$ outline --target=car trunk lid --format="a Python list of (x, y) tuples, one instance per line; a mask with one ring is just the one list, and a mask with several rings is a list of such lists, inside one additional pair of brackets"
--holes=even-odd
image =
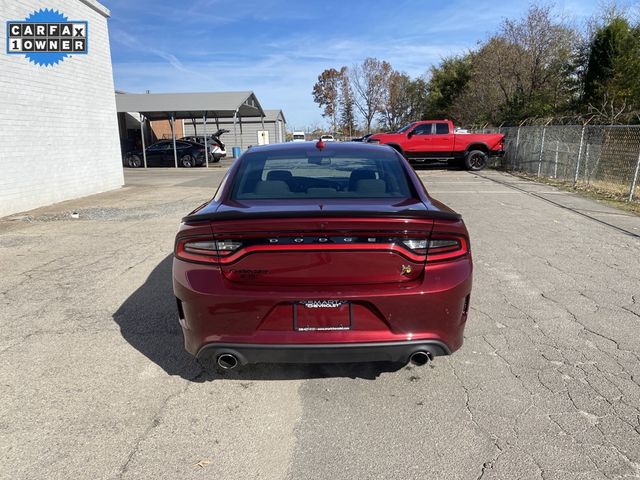
[(222, 204), (211, 224), (215, 239), (231, 251), (221, 259), (220, 264), (225, 278), (232, 282), (254, 285), (332, 285), (398, 283), (413, 281), (423, 274), (425, 255), (411, 248), (418, 241), (427, 239), (433, 226), (433, 219), (427, 217), (424, 204), (410, 200), (394, 204), (383, 201), (344, 204), (340, 202), (311, 202), (292, 205), (256, 201), (249, 204)]

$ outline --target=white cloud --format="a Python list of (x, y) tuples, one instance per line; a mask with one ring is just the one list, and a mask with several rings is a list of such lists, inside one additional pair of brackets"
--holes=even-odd
[[(387, 60), (397, 69), (415, 77), (423, 74), (443, 57), (464, 53), (495, 31), (504, 17), (517, 18), (528, 9), (528, 2), (499, 2), (484, 0), (455, 0), (438, 6), (426, 1), (397, 0), (394, 9), (384, 14), (372, 7), (359, 11), (353, 4), (338, 11), (330, 1), (315, 9), (301, 4), (296, 6), (282, 0), (249, 0), (245, 1), (199, 0), (185, 5), (138, 1), (111, 0), (115, 10), (123, 13), (112, 20), (111, 35), (114, 52), (114, 71), (117, 88), (130, 91), (202, 91), (253, 90), (266, 108), (282, 108), (291, 125), (301, 126), (321, 121), (320, 109), (313, 103), (311, 91), (319, 73), (330, 67), (351, 66), (369, 56)], [(581, 23), (592, 13), (600, 0), (559, 0), (555, 11), (571, 15)], [(134, 20), (139, 15), (152, 16), (151, 20), (138, 25)], [(225, 32), (218, 41), (218, 30)], [(282, 26), (281, 30), (273, 29), (274, 25)], [(343, 27), (351, 19), (351, 26)], [(185, 30), (177, 26), (188, 25)]]

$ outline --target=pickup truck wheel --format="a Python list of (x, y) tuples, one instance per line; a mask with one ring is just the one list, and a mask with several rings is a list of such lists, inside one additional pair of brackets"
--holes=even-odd
[(465, 157), (465, 166), (467, 170), (472, 171), (478, 171), (483, 169), (487, 164), (488, 157), (486, 153), (480, 150), (472, 150), (467, 153)]

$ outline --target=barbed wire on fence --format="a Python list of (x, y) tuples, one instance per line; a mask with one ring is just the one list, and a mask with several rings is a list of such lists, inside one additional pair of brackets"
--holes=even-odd
[[(484, 125), (480, 128), (471, 127), (472, 131), (487, 133), (501, 133), (505, 135), (505, 156), (503, 160), (504, 167), (509, 170), (520, 171), (539, 176), (596, 188), (628, 201), (640, 202), (640, 125), (594, 125), (590, 123), (595, 116), (581, 116), (579, 117), (558, 117), (542, 119), (527, 119), (515, 126), (503, 126), (491, 127)], [(563, 123), (569, 119), (574, 120), (573, 124)]]

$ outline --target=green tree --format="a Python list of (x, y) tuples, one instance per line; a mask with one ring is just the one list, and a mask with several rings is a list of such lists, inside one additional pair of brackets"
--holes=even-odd
[[(517, 58), (522, 55), (519, 48), (514, 46), (501, 37), (497, 36), (490, 39), (476, 51), (471, 53), (467, 58), (468, 66), (466, 72), (468, 77), (463, 90), (452, 99), (446, 115), (459, 123), (467, 125), (487, 122), (495, 124), (500, 123), (508, 106), (516, 102), (519, 94), (518, 78), (522, 77), (525, 73), (521, 64), (517, 63)], [(520, 71), (516, 70), (520, 66)]]
[(640, 107), (640, 39), (640, 28), (632, 26), (627, 19), (616, 13), (603, 25), (596, 30), (591, 41), (586, 71), (584, 77), (584, 93), (583, 102), (589, 110), (599, 116), (601, 121), (609, 123), (616, 123)]
[(318, 77), (318, 81), (313, 86), (313, 93), (314, 102), (318, 104), (320, 108), (323, 108), (323, 116), (330, 118), (332, 129), (332, 134), (336, 131), (339, 108), (340, 90), (342, 73), (334, 68), (324, 70)]
[(352, 91), (347, 67), (342, 67), (340, 71), (341, 75), (340, 84), (340, 127), (343, 133), (349, 137), (353, 136), (356, 126), (356, 122), (354, 108), (353, 91)]
[(464, 92), (471, 77), (472, 67), (472, 56), (468, 54), (467, 55), (444, 58), (439, 66), (435, 67), (431, 67), (429, 80), (426, 85), (427, 95), (422, 116), (429, 118), (442, 118), (452, 116), (452, 110), (454, 105)]
[(430, 114), (440, 116), (449, 116), (464, 124), (482, 123), (487, 122), (497, 124), (505, 121), (514, 123), (528, 117), (551, 115), (567, 109), (575, 95), (570, 88), (571, 65), (576, 53), (576, 33), (554, 16), (549, 7), (532, 5), (522, 18), (504, 20), (498, 33), (467, 55), (444, 60), (441, 66), (434, 70), (430, 84)]

